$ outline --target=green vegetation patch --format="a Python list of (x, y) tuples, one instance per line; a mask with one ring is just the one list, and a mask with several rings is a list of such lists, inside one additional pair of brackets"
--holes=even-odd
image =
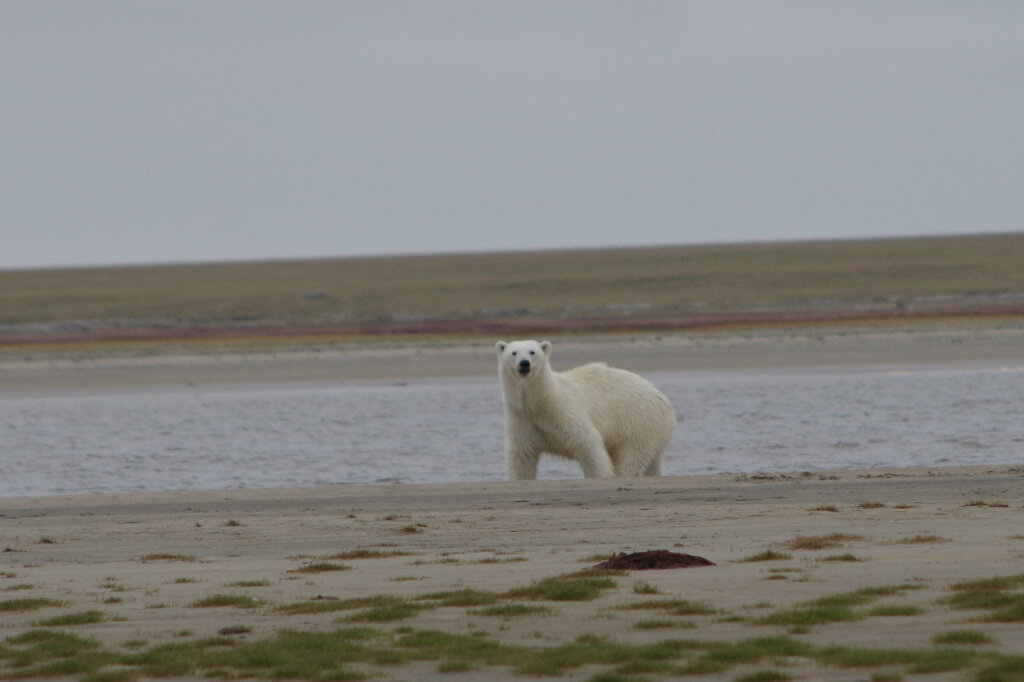
[(20, 599), (0, 600), (0, 612), (22, 612), (35, 610), (46, 607), (62, 606), (63, 602), (45, 598), (24, 598)]
[(646, 630), (664, 629), (675, 628), (695, 628), (698, 626), (694, 623), (689, 621), (671, 620), (644, 620), (633, 623), (633, 629)]
[(992, 643), (993, 639), (988, 635), (982, 632), (967, 630), (956, 630), (934, 635), (931, 639), (934, 644), (941, 645), (979, 645)]
[(850, 553), (843, 553), (845, 554), (833, 555), (821, 558), (819, 561), (826, 562), (858, 562), (862, 560)]
[(831, 533), (833, 534), (822, 536), (798, 536), (786, 543), (787, 547), (792, 550), (820, 550), (839, 546), (846, 542), (864, 540), (863, 536), (850, 534), (838, 533)]
[(469, 611), (469, 615), (489, 616), (493, 617), (510, 618), (534, 615), (544, 615), (551, 614), (552, 610), (545, 606), (530, 604), (514, 603), (516, 604), (499, 604)]
[(152, 553), (140, 557), (140, 561), (144, 562), (161, 561), (171, 561), (194, 562), (197, 560), (195, 556), (176, 553)]
[(261, 605), (262, 601), (257, 598), (246, 595), (214, 595), (196, 601), (191, 604), (192, 607), (201, 608), (224, 607), (247, 608), (255, 608)]
[(756, 619), (754, 623), (762, 625), (780, 625), (796, 627), (803, 627), (832, 622), (854, 621), (863, 618), (847, 606), (829, 605), (825, 606), (812, 606), (803, 608), (781, 611)]
[(342, 619), (347, 622), (388, 622), (408, 618), (421, 611), (433, 608), (433, 605), (418, 603), (408, 599), (391, 595), (377, 595), (368, 597), (348, 599), (322, 599), (286, 605), (278, 607), (278, 612), (290, 615), (328, 613), (342, 611), (357, 611)]
[[(390, 666), (416, 661), (436, 662), (438, 671), (454, 672), (498, 667), (526, 676), (558, 676), (585, 666), (610, 666), (593, 679), (636, 679), (635, 675), (719, 675), (742, 665), (784, 665), (779, 662), (799, 658), (825, 666), (857, 668), (902, 666), (904, 675), (964, 670), (974, 672), (976, 680), (1024, 680), (1024, 658), (968, 649), (942, 649), (931, 651), (869, 649), (845, 647), (819, 647), (784, 636), (754, 638), (728, 643), (673, 639), (643, 645), (625, 644), (601, 637), (584, 636), (563, 644), (534, 646), (506, 645), (481, 633), (465, 634), (405, 629), (388, 632), (359, 626), (327, 632), (302, 632), (287, 630), (268, 638), (250, 641), (219, 637), (177, 642), (125, 653), (106, 652), (97, 642), (62, 632), (34, 630), (9, 638), (0, 646), (0, 678), (30, 678), (80, 676), (88, 682), (174, 677), (193, 678), (197, 677), (316, 680), (355, 680), (377, 676), (365, 666)], [(757, 672), (757, 679), (778, 679), (770, 669)]]
[(241, 643), (220, 638), (162, 645), (147, 651), (122, 657), (122, 664), (136, 666), (145, 677), (191, 676), (204, 672), (222, 677), (254, 677), (274, 679), (335, 680), (362, 680), (366, 675), (350, 668), (351, 664), (359, 662), (390, 663), (401, 660), (390, 647), (378, 647), (383, 636), (364, 627), (330, 632), (306, 632), (284, 631), (269, 639)]
[(516, 673), (534, 676), (550, 676), (564, 674), (566, 671), (586, 665), (607, 664), (628, 665), (640, 661), (661, 661), (675, 659), (685, 652), (685, 647), (682, 643), (671, 640), (649, 645), (628, 645), (617, 643), (606, 638), (589, 635), (580, 637), (572, 642), (558, 646), (534, 649), (516, 663)]
[(350, 566), (325, 561), (320, 562), (314, 562), (303, 566), (297, 569), (293, 569), (288, 572), (303, 573), (318, 573), (350, 570)]
[(991, 613), (976, 619), (988, 622), (1024, 622), (1024, 594), (1019, 591), (1024, 585), (1024, 574), (1009, 576), (961, 582), (950, 586), (953, 594), (940, 600), (940, 603), (947, 604), (956, 609), (977, 610), (987, 610)]
[(706, 650), (678, 669), (678, 674), (689, 675), (715, 675), (729, 670), (738, 665), (760, 663), (766, 659), (798, 657), (813, 657), (815, 651), (811, 646), (787, 637), (766, 637), (749, 639), (731, 643), (703, 645)]
[[(912, 615), (918, 611), (911, 613), (905, 611), (912, 607), (891, 607), (902, 612), (873, 612), (862, 613), (854, 611), (853, 607), (866, 605), (880, 597), (897, 595), (908, 589), (916, 589), (915, 585), (901, 585), (864, 588), (851, 592), (826, 596), (801, 604), (800, 608), (776, 612), (753, 621), (761, 625), (782, 625), (794, 627), (804, 627), (831, 622), (841, 622), (858, 620), (868, 615)], [(879, 607), (885, 609), (890, 607)]]
[(462, 635), (437, 631), (415, 631), (400, 636), (396, 643), (407, 657), (414, 660), (430, 660), (455, 661), (464, 666), (476, 667), (481, 665), (504, 666), (514, 666), (522, 655), (522, 650), (518, 647), (507, 646), (486, 638), (483, 634)]
[(771, 550), (767, 550), (760, 553), (749, 556), (739, 560), (738, 563), (773, 561), (792, 559), (792, 555)]
[[(5, 642), (6, 646), (0, 647), (0, 662), (5, 663), (0, 669), (0, 677), (37, 678), (90, 674), (116, 662), (116, 655), (102, 650), (96, 641), (65, 632), (45, 630), (31, 630), (9, 638)], [(9, 673), (4, 668), (12, 669)]]
[(885, 605), (872, 608), (867, 612), (867, 616), (895, 617), (920, 615), (925, 611), (917, 606), (901, 605)]
[(512, 589), (505, 593), (505, 597), (516, 599), (550, 600), (555, 601), (585, 601), (595, 599), (605, 590), (617, 587), (617, 583), (608, 576), (623, 575), (623, 571), (608, 571), (596, 569), (590, 569), (564, 575), (544, 579), (529, 586)]
[(105, 621), (105, 616), (103, 612), (98, 610), (89, 610), (85, 611), (59, 616), (42, 621), (35, 624), (36, 626), (45, 627), (70, 626), (98, 623)]
[(441, 606), (464, 607), (484, 606), (494, 604), (498, 601), (499, 595), (493, 592), (468, 589), (441, 592), (424, 595), (419, 599), (438, 601)]
[[(265, 587), (270, 585), (270, 582), (265, 580), (243, 580), (230, 583), (227, 584), (228, 587)], [(181, 580), (177, 580), (174, 582), (187, 582)], [(195, 582), (197, 581), (186, 581), (188, 582)]]

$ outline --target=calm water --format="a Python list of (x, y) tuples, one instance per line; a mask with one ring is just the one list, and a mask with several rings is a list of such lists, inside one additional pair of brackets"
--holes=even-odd
[[(248, 387), (65, 395), (0, 393), (0, 496), (297, 486), (391, 482), (439, 482), (504, 480), (502, 401), (497, 378), (382, 385), (331, 385)], [(681, 419), (663, 467), (665, 475), (895, 466), (1024, 463), (1024, 367), (994, 368), (962, 367), (893, 372), (886, 370), (648, 373), (673, 402)], [(544, 458), (540, 478), (579, 478), (578, 467), (560, 459)]]

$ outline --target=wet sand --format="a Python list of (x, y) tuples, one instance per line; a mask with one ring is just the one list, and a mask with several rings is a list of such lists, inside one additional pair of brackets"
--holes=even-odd
[[(261, 642), (286, 629), (305, 633), (368, 626), (393, 642), (409, 632), (438, 631), (479, 637), (529, 651), (560, 646), (590, 634), (623, 644), (644, 644), (676, 639), (723, 643), (783, 635), (811, 645), (933, 651), (947, 647), (932, 638), (951, 631), (972, 631), (989, 638), (972, 649), (1019, 656), (1024, 649), (1021, 619), (1000, 622), (994, 609), (957, 609), (945, 601), (960, 582), (1024, 574), (1024, 465), (772, 474), (729, 474), (701, 477), (348, 487), (0, 499), (0, 602), (47, 598), (60, 604), (0, 612), (0, 642), (34, 629), (58, 630), (96, 639), (106, 651), (129, 652), (223, 635), (239, 642)], [(648, 338), (606, 337), (565, 341), (555, 347), (563, 366), (614, 355), (636, 370), (803, 366), (935, 364), (956, 360), (1019, 366), (1024, 360), (1021, 324), (1011, 325), (782, 332)], [(1, 369), (5, 390), (86, 390), (183, 382), (307, 380), (315, 376), (349, 381), (494, 371), (491, 350), (476, 343), (458, 347), (428, 346), (246, 354), (5, 362)], [(579, 601), (517, 595), (514, 590), (591, 567), (613, 553), (662, 549), (702, 556), (715, 566), (621, 573), (594, 599)], [(686, 679), (731, 679), (754, 671), (777, 670), (798, 680), (853, 680), (909, 672), (906, 663), (862, 669), (825, 663), (812, 656), (789, 656), (731, 665), (716, 673)], [(383, 664), (357, 661), (347, 667), (381, 680), (523, 679), (514, 666), (477, 664), (474, 671), (446, 672), (453, 664), (438, 652), (433, 660)], [(870, 588), (871, 595), (852, 607), (853, 618), (798, 626), (759, 622), (817, 599)], [(447, 605), (430, 595), (469, 589), (486, 592), (496, 605), (542, 606), (543, 612), (491, 615), (476, 605)], [(399, 620), (371, 620), (366, 608), (340, 608), (342, 600), (382, 594), (420, 607)], [(527, 679), (584, 679), (617, 669), (614, 663), (569, 666), (560, 677), (536, 676)], [(666, 608), (629, 608), (654, 600), (686, 600), (706, 607), (704, 614), (678, 615)], [(98, 610), (98, 623), (46, 626), (50, 618)], [(915, 680), (952, 680), (970, 678), (971, 667), (913, 676)], [(242, 606), (199, 607), (200, 600), (221, 595), (243, 597)], [(321, 613), (293, 613), (296, 604), (334, 602), (340, 609)], [(668, 661), (681, 667), (698, 654), (686, 653)], [(1009, 604), (1020, 592), (1024, 579), (1003, 595)], [(664, 669), (641, 679), (675, 679)], [(193, 669), (179, 677), (200, 678), (209, 670)], [(0, 673), (14, 665), (0, 656)], [(325, 562), (342, 570), (317, 570)]]

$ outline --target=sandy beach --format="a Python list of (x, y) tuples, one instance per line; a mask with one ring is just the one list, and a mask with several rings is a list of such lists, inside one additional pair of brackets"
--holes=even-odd
[[(399, 639), (417, 631), (441, 631), (532, 651), (566, 646), (588, 635), (635, 647), (682, 638), (707, 644), (783, 636), (818, 649), (833, 646), (937, 652), (951, 648), (934, 639), (967, 630), (983, 642), (968, 648), (1013, 655), (1024, 651), (1019, 589), (1024, 582), (1024, 467), (964, 469), (842, 471), (811, 475), (725, 475), (693, 478), (371, 487), (14, 499), (0, 501), (2, 552), (0, 600), (53, 600), (37, 608), (4, 611), (0, 637), (8, 639), (30, 630), (56, 630), (98, 640), (105, 651), (131, 653), (168, 644), (218, 638), (259, 643), (284, 630), (319, 633), (368, 626), (388, 642), (375, 645), (408, 654)], [(516, 592), (588, 568), (614, 553), (661, 549), (704, 557), (715, 566), (614, 573), (592, 599)], [(867, 668), (824, 663), (818, 655), (785, 656), (726, 666), (705, 679), (727, 679), (758, 670), (778, 670), (795, 679), (867, 679), (876, 672), (908, 671), (910, 663)], [(381, 664), (359, 660), (345, 668), (383, 679), (451, 679), (452, 672), (438, 672), (466, 657), (437, 650), (418, 660)], [(998, 594), (1016, 613), (998, 617), (998, 607), (963, 610), (946, 603), (959, 583), (1016, 575), (1017, 584)], [(819, 599), (857, 593), (865, 595), (845, 612), (805, 624), (785, 618)], [(514, 679), (517, 667), (468, 660), (458, 679)], [(622, 664), (582, 663), (541, 679), (586, 679)], [(350, 601), (373, 596), (410, 606), (407, 612), (376, 616), (370, 604)], [(705, 652), (698, 648), (667, 657), (662, 675), (681, 669)], [(967, 679), (981, 663), (914, 679)], [(92, 612), (97, 623), (61, 625), (52, 618)], [(202, 676), (204, 669), (180, 669), (180, 677)], [(204, 600), (225, 596), (225, 605), (202, 606)]]
[[(1024, 464), (1006, 466), (714, 475), (704, 477), (336, 487), (0, 499), (0, 676), (104, 680), (219, 676), (326, 679), (445, 680), (509, 679), (610, 680), (698, 679), (913, 680), (1024, 680)], [(1021, 322), (878, 329), (753, 332), (651, 339), (608, 337), (563, 343), (564, 363), (603, 358), (628, 342), (630, 369), (692, 369), (760, 363), (763, 367), (934, 364), (955, 359), (1018, 366), (1024, 361)], [(1, 366), (5, 390), (69, 390), (178, 382), (307, 380), (328, 368), (348, 380), (493, 372), (492, 356), (469, 343), (455, 348), (433, 346), (188, 356), (8, 359)], [(662, 550), (704, 557), (715, 565), (661, 570), (593, 571), (594, 566), (615, 554)]]

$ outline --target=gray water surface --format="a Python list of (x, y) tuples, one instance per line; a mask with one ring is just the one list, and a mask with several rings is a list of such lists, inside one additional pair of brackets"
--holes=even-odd
[[(504, 480), (502, 395), (496, 377), (387, 384), (290, 385), (60, 394), (0, 394), (0, 497), (55, 494), (278, 487), (395, 482), (460, 482)], [(663, 467), (663, 475), (766, 471), (811, 471), (819, 469), (1024, 463), (1024, 367), (944, 367), (905, 371), (871, 370), (650, 373), (646, 375), (672, 400), (680, 419)], [(576, 464), (548, 456), (541, 461), (540, 478), (579, 478)]]

